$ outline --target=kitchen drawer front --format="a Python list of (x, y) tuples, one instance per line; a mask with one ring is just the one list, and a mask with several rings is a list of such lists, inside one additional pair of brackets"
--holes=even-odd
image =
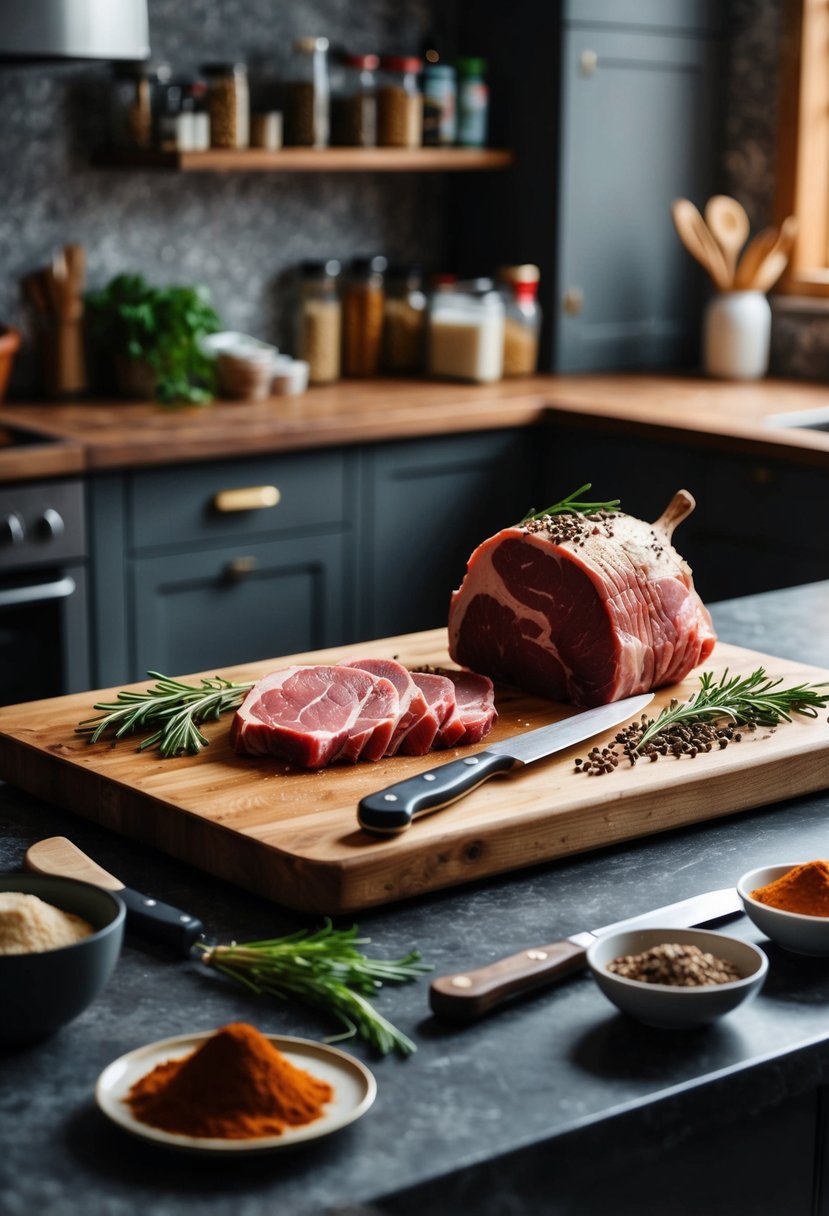
[(131, 679), (142, 679), (150, 669), (175, 674), (203, 671), (342, 643), (353, 635), (349, 595), (345, 586), (345, 562), (341, 537), (329, 535), (297, 538), (196, 553), (139, 558), (130, 563), (135, 626)]
[[(134, 551), (203, 542), (231, 542), (234, 537), (250, 537), (340, 527), (348, 516), (348, 455), (340, 451), (206, 463), (137, 472), (129, 480), (128, 511), (128, 543)], [(245, 492), (231, 499), (227, 492)]]

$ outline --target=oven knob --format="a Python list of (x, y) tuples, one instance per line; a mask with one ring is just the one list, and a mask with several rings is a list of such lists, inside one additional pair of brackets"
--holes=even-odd
[(64, 521), (58, 511), (52, 508), (45, 508), (37, 523), (37, 529), (40, 537), (44, 540), (50, 540), (61, 536), (65, 529)]
[(0, 545), (11, 546), (22, 544), (25, 538), (24, 524), (21, 516), (13, 512), (0, 518)]

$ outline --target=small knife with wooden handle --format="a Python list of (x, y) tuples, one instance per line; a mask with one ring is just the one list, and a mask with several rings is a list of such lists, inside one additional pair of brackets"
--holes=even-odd
[(585, 967), (588, 947), (598, 938), (614, 933), (650, 927), (664, 929), (693, 927), (743, 913), (742, 902), (735, 888), (725, 888), (700, 895), (618, 922), (590, 931), (582, 932), (545, 946), (529, 949), (478, 969), (441, 977), (432, 982), (429, 995), (430, 1005), (434, 1013), (443, 1018), (458, 1022), (471, 1022), (513, 997), (552, 984)]
[(206, 945), (216, 944), (205, 937), (204, 926), (199, 919), (177, 908), (128, 888), (117, 878), (101, 867), (65, 837), (52, 837), (36, 842), (25, 853), (25, 865), (34, 872), (77, 879), (116, 892), (125, 903), (127, 910), (127, 926), (134, 932), (159, 942), (188, 957), (194, 945), (201, 942)]

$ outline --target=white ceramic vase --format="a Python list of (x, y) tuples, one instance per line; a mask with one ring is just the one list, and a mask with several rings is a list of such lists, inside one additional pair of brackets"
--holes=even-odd
[(703, 328), (703, 364), (706, 374), (727, 379), (755, 379), (763, 377), (768, 370), (771, 328), (771, 308), (764, 293), (757, 291), (735, 291), (716, 295), (706, 304)]

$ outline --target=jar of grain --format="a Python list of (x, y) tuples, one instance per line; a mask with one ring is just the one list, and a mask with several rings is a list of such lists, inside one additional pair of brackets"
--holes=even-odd
[(328, 59), (329, 40), (323, 37), (304, 37), (294, 42), (293, 55), (284, 90), (284, 144), (290, 146), (323, 148), (329, 145), (329, 121), (330, 97)]
[(309, 260), (302, 262), (296, 329), (296, 348), (298, 357), (309, 364), (309, 383), (314, 384), (332, 383), (339, 379), (341, 368), (341, 304), (338, 293), (338, 285), (341, 267), (338, 261), (332, 259), (327, 261)]
[(145, 62), (118, 63), (114, 66), (111, 99), (111, 132), (114, 145), (119, 148), (138, 149), (150, 149), (157, 140), (158, 118), (163, 92), (171, 77), (171, 70), (168, 64)]
[(507, 377), (533, 374), (537, 370), (539, 341), (541, 321), (541, 311), (537, 301), (537, 294), (540, 275), (538, 267), (529, 263), (516, 266), (502, 267), (499, 271), (499, 278), (504, 288), (505, 317), (504, 332), (503, 375)]
[(343, 296), (343, 371), (346, 376), (371, 376), (377, 374), (380, 358), (384, 309), (384, 275), (387, 265), (385, 256), (356, 258), (352, 260)]
[(234, 149), (248, 148), (249, 144), (249, 91), (246, 65), (242, 63), (208, 63), (203, 66), (202, 71), (207, 83), (207, 107), (210, 118), (210, 141), (213, 148)]
[(393, 374), (411, 374), (421, 372), (424, 368), (427, 299), (423, 289), (423, 277), (421, 268), (416, 266), (391, 267), (386, 277), (381, 362), (384, 370)]
[(433, 296), (430, 311), (428, 334), (428, 370), (433, 376), (484, 383), (500, 380), (502, 374), (504, 333), (504, 305), (501, 297), (493, 288), (491, 281), (482, 280), (471, 283), (458, 283), (454, 289), (442, 289)]
[(377, 143), (381, 146), (414, 148), (422, 145), (423, 100), (418, 85), (418, 75), (422, 67), (422, 61), (418, 57), (402, 56), (383, 56), (380, 61), (377, 96)]
[(378, 55), (349, 55), (342, 58), (342, 81), (331, 100), (331, 142), (333, 146), (374, 147), (377, 141), (376, 104), (376, 73), (379, 63)]

